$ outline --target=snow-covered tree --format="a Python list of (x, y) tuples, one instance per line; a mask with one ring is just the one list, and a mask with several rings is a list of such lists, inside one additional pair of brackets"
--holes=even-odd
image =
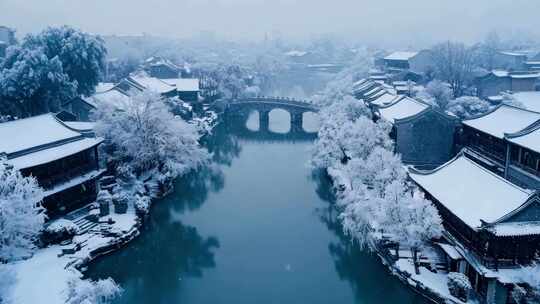
[(456, 98), (462, 95), (465, 87), (470, 83), (474, 66), (474, 55), (472, 51), (462, 43), (448, 41), (435, 45), (431, 50), (432, 58), (437, 78), (449, 84), (453, 92), (454, 98)]
[(23, 48), (19, 46), (13, 46), (8, 49), (7, 55), (4, 61), (0, 63), (0, 103), (2, 107), (0, 113), (24, 117), (38, 114), (50, 111), (58, 111), (60, 108), (60, 103), (73, 98), (76, 94), (76, 84), (72, 82), (64, 72), (61, 62), (58, 57), (48, 58), (42, 48)]
[(373, 149), (365, 159), (360, 159), (358, 158), (352, 159), (346, 168), (348, 175), (353, 182), (353, 188), (357, 188), (357, 184), (359, 183), (367, 186), (380, 196), (384, 193), (385, 189), (392, 183), (397, 181), (403, 184), (406, 178), (406, 172), (401, 161), (400, 157), (384, 147), (376, 146)]
[(0, 61), (0, 102), (2, 107), (0, 113), (21, 116), (28, 116), (51, 111), (59, 111), (61, 104), (81, 94), (88, 95), (93, 93), (103, 70), (106, 50), (101, 39), (66, 26), (56, 28), (49, 28), (36, 35), (31, 34), (26, 36), (20, 45), (9, 47), (5, 60)]
[(380, 216), (384, 231), (389, 234), (394, 241), (410, 248), (413, 254), (413, 259), (416, 265), (418, 250), (426, 243), (432, 239), (440, 237), (442, 232), (442, 221), (435, 207), (428, 201), (421, 197), (412, 195), (410, 190), (400, 181), (396, 180), (387, 186), (384, 196), (384, 207), (381, 208), (384, 214)]
[(312, 148), (312, 154), (311, 165), (315, 168), (327, 168), (339, 164), (343, 164), (354, 158), (365, 159), (374, 148), (378, 146), (382, 147), (386, 149), (391, 149), (393, 143), (388, 135), (390, 129), (388, 125), (384, 123), (375, 123), (367, 117), (362, 116), (354, 121), (348, 120), (344, 122), (332, 119), (324, 121), (318, 133), (318, 138)]
[(37, 181), (32, 177), (23, 177), (20, 172), (11, 166), (0, 160), (0, 262), (6, 262), (28, 256), (34, 248), (34, 243), (43, 226), (45, 217), (42, 209), (39, 205), (43, 198), (43, 191), (38, 185)]
[(171, 114), (163, 101), (158, 94), (150, 92), (143, 92), (132, 96), (130, 103), (126, 104), (124, 109), (119, 110), (106, 106), (100, 107), (95, 114), (96, 120), (95, 130), (97, 135), (106, 138), (106, 150), (110, 152), (113, 160), (120, 163), (128, 163), (138, 173), (156, 169), (168, 179), (172, 179), (204, 164), (209, 158), (208, 152), (200, 146), (198, 142), (200, 135), (196, 127)]
[(122, 293), (122, 288), (118, 285), (110, 278), (96, 281), (86, 280), (82, 280), (79, 273), (74, 271), (73, 275), (71, 275), (67, 283), (68, 285), (66, 290), (67, 294), (66, 304), (104, 304), (109, 303)]
[(35, 35), (31, 34), (25, 37), (21, 44), (22, 48), (31, 49), (42, 49), (48, 59), (58, 58), (62, 65), (63, 71), (67, 76), (70, 81), (76, 84), (77, 93), (88, 96), (94, 92), (105, 67), (105, 63), (106, 49), (104, 45), (104, 41), (98, 36), (91, 35), (68, 26), (50, 27)]
[(438, 80), (433, 80), (427, 84), (425, 90), (428, 95), (433, 99), (434, 103), (442, 109), (446, 109), (448, 103), (452, 98), (452, 91), (448, 85)]
[(474, 116), (482, 114), (490, 110), (491, 106), (488, 102), (477, 97), (471, 96), (464, 96), (451, 100), (448, 104), (446, 110), (451, 113), (462, 119), (467, 119)]

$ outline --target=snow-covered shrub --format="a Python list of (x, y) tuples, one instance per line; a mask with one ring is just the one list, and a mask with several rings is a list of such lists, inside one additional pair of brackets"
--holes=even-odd
[(20, 172), (0, 159), (0, 262), (5, 261), (9, 261), (29, 255), (34, 248), (34, 242), (42, 229), (45, 218), (44, 211), (39, 205), (43, 198), (43, 191), (39, 186), (35, 178), (31, 177), (23, 177)]
[(490, 103), (477, 97), (471, 96), (463, 96), (449, 101), (446, 110), (451, 113), (462, 119), (467, 119), (477, 115), (479, 115), (489, 111), (491, 107)]
[(69, 220), (65, 219), (59, 219), (50, 224), (43, 232), (43, 241), (47, 244), (59, 243), (65, 240), (70, 239), (78, 233), (79, 229), (77, 225), (73, 222)]
[(469, 280), (467, 276), (461, 273), (453, 272), (448, 274), (448, 288), (451, 295), (466, 302), (468, 298), (469, 293), (472, 288)]
[(151, 199), (147, 196), (137, 196), (137, 197), (134, 204), (136, 212), (143, 215), (148, 213), (150, 207), (151, 201)]
[(109, 303), (122, 293), (121, 287), (110, 278), (96, 281), (86, 280), (82, 280), (78, 274), (74, 274), (68, 281), (66, 304), (104, 304)]

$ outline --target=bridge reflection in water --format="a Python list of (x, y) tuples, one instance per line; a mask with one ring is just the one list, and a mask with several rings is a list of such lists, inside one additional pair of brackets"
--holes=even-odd
[[(240, 138), (251, 140), (276, 141), (307, 141), (315, 139), (318, 136), (316, 130), (306, 130), (304, 126), (304, 114), (309, 113), (317, 113), (319, 108), (307, 102), (283, 98), (275, 98), (257, 97), (248, 99), (236, 100), (229, 102), (225, 110), (227, 125), (231, 128), (231, 132)], [(274, 121), (272, 118), (272, 125), (270, 116), (281, 111), (274, 111), (279, 110), (286, 111), (289, 115), (290, 127), (287, 132), (280, 132), (272, 129)], [(248, 121), (250, 117), (253, 113), (258, 113), (258, 128), (249, 128)], [(282, 125), (289, 122), (280, 119), (277, 123)], [(316, 119), (311, 115), (305, 115), (311, 120)], [(310, 120), (309, 124), (314, 124)]]

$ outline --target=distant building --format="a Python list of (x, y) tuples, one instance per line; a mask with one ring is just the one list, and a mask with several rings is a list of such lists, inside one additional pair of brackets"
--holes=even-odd
[(182, 69), (173, 63), (169, 60), (161, 57), (149, 57), (145, 62), (143, 66), (149, 75), (149, 76), (161, 79), (174, 78), (179, 77)]
[(200, 99), (200, 90), (199, 79), (193, 78), (175, 78), (173, 79), (163, 79), (164, 82), (176, 88), (177, 96), (182, 100), (186, 102), (193, 103), (197, 103)]
[(492, 69), (516, 70), (524, 70), (526, 67), (526, 63), (528, 59), (527, 54), (525, 53), (514, 51), (499, 51), (494, 54), (493, 59), (493, 64)]
[(430, 50), (422, 50), (417, 52), (403, 51), (396, 52), (392, 53), (384, 58), (385, 67), (390, 70), (402, 71), (405, 70), (417, 74), (421, 76), (425, 76), (433, 71), (433, 58)]
[(494, 70), (486, 75), (476, 78), (475, 81), (477, 89), (477, 93), (480, 98), (487, 98), (491, 96), (499, 95), (501, 92), (508, 91), (514, 92), (533, 91), (535, 90), (537, 82), (540, 76), (540, 73), (536, 72), (512, 72), (500, 70)]
[(15, 35), (15, 31), (12, 29), (8, 27), (4, 26), (0, 26), (0, 57), (5, 57), (7, 47), (16, 43)]
[(423, 171), (411, 168), (409, 174), (410, 178), (423, 190), (426, 198), (433, 202), (442, 218), (445, 231), (443, 235), (444, 251), (450, 260), (456, 261), (449, 270), (466, 274), (474, 290), (480, 295), (482, 303), (509, 303), (510, 293), (519, 279), (512, 275), (520, 266), (531, 264), (540, 250), (540, 199), (537, 191), (525, 190), (486, 169), (467, 157), (463, 152), (445, 164), (433, 170)]
[[(435, 167), (449, 160), (454, 154), (454, 141), (458, 124), (457, 118), (448, 115), (440, 111), (429, 105), (415, 99), (405, 96), (400, 96), (389, 103), (375, 106), (375, 114), (380, 118), (392, 124), (392, 130), (390, 136), (395, 142), (395, 149), (397, 153), (401, 155), (402, 161), (407, 164), (424, 167)], [(385, 99), (390, 100), (391, 96), (385, 97)]]
[(176, 88), (172, 85), (163, 81), (163, 80), (145, 75), (143, 74), (134, 74), (127, 77), (121, 80), (116, 86), (121, 90), (129, 94), (133, 91), (137, 91), (141, 92), (147, 90), (152, 91), (158, 93), (164, 97), (173, 97), (177, 96)]
[(0, 138), (5, 139), (0, 141), (0, 153), (7, 157), (7, 163), (20, 170), (23, 175), (35, 177), (40, 185), (45, 191), (45, 196), (43, 204), (50, 218), (69, 212), (95, 200), (98, 190), (97, 180), (104, 171), (99, 166), (98, 146), (102, 142), (102, 138), (89, 137), (65, 124), (51, 114), (44, 114), (35, 117), (0, 123)]

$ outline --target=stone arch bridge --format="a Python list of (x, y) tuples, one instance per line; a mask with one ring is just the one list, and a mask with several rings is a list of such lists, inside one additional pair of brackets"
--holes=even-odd
[(303, 127), (303, 114), (309, 112), (317, 113), (319, 109), (317, 106), (307, 101), (293, 99), (289, 98), (260, 96), (249, 98), (237, 99), (230, 101), (227, 105), (226, 112), (229, 114), (241, 113), (242, 114), (248, 114), (252, 111), (256, 110), (259, 114), (259, 129), (264, 132), (268, 131), (269, 121), (269, 114), (272, 110), (279, 109), (285, 110), (290, 114), (291, 120), (291, 132), (293, 133), (304, 132)]

